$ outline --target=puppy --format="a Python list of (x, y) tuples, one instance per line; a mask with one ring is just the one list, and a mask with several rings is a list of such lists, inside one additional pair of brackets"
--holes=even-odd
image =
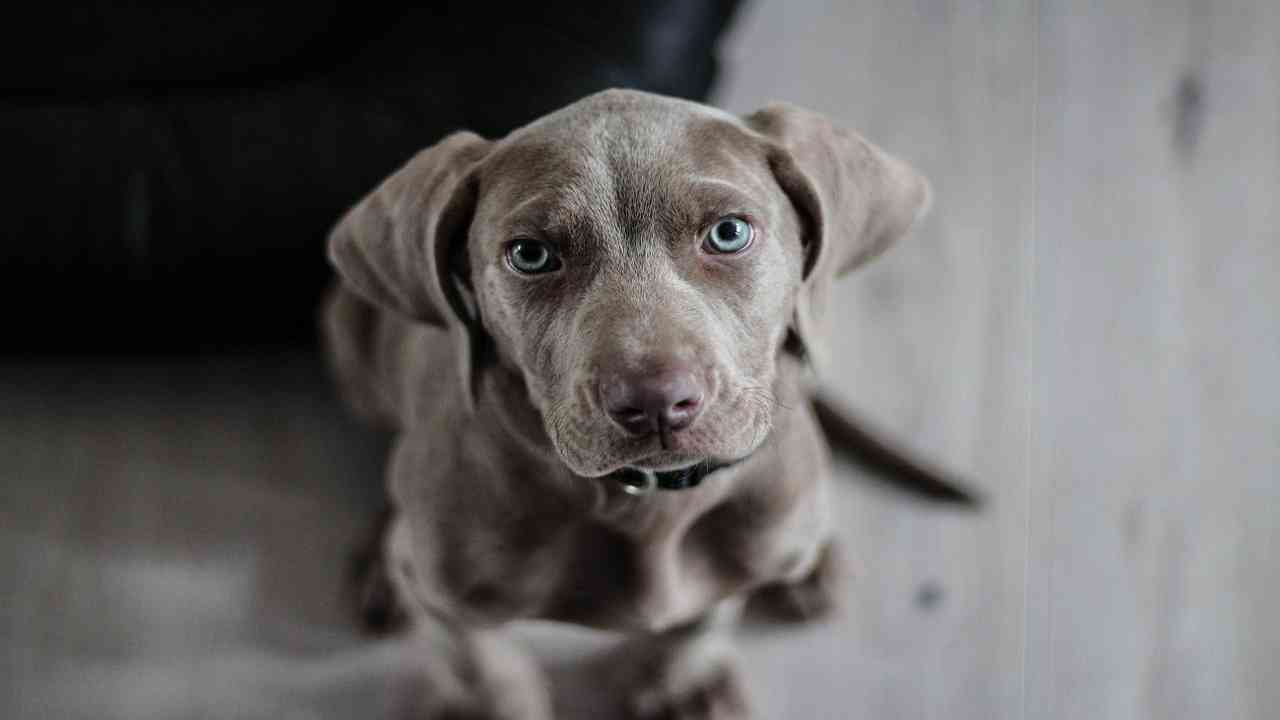
[(331, 361), (343, 393), (357, 410), (398, 433), (387, 475), (391, 509), (365, 589), (370, 618), (406, 621), (438, 638), (415, 706), (423, 717), (550, 718), (548, 693), (536, 667), (496, 631), (508, 620), (539, 617), (633, 633), (614, 678), (620, 709), (634, 718), (745, 717), (747, 712), (723, 635), (745, 600), (753, 596), (792, 616), (807, 617), (828, 608), (836, 558), (827, 503), (830, 452), (819, 421), (867, 459), (942, 495), (960, 492), (858, 429), (828, 405), (814, 405), (813, 379), (824, 363), (831, 281), (876, 256), (907, 231), (929, 205), (930, 186), (913, 168), (813, 112), (778, 104), (741, 118), (703, 105), (634, 91), (609, 90), (586, 98), (495, 141), (460, 131), (423, 151), (346, 214), (329, 237), (329, 256), (342, 281), (329, 298), (324, 320)]

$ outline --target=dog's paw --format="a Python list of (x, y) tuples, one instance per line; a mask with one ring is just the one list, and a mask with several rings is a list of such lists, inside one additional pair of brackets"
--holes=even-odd
[(537, 702), (530, 702), (521, 698), (496, 698), (477, 693), (462, 695), (450, 692), (451, 697), (443, 698), (433, 694), (421, 695), (412, 702), (402, 703), (392, 715), (396, 720), (551, 720), (551, 712), (549, 707)]
[(762, 615), (775, 620), (798, 622), (813, 620), (830, 614), (837, 607), (838, 593), (843, 566), (839, 545), (829, 541), (822, 549), (813, 570), (801, 580), (793, 583), (781, 583), (764, 586), (751, 596), (749, 612), (754, 615)]
[(390, 509), (384, 509), (366, 537), (349, 557), (344, 587), (344, 604), (349, 608), (361, 630), (372, 635), (387, 635), (406, 630), (409, 625), (409, 618), (398, 598), (387, 569), (384, 546), (384, 536), (392, 516)]
[(549, 716), (537, 711), (533, 714), (519, 714), (513, 715), (501, 709), (477, 702), (473, 704), (460, 703), (437, 708), (427, 712), (415, 715), (411, 720), (549, 720)]
[(393, 712), (377, 715), (403, 720), (553, 720), (552, 700), (546, 678), (532, 657), (500, 632), (488, 630), (464, 630), (424, 618), (415, 624), (406, 638), (388, 644), (395, 648), (397, 642), (406, 662), (398, 665), (385, 697), (386, 706)]
[(614, 696), (622, 703), (622, 715), (633, 720), (741, 720), (750, 716), (747, 700), (734, 662), (731, 644), (725, 635), (695, 632), (675, 633), (634, 640), (623, 645), (607, 659)]
[(694, 678), (664, 677), (652, 685), (635, 688), (628, 704), (629, 717), (635, 720), (744, 720), (750, 716), (737, 671), (731, 663), (724, 661)]
[(451, 707), (445, 707), (430, 713), (429, 716), (420, 720), (503, 720), (490, 711), (483, 708), (466, 706), (455, 706)]
[(409, 626), (409, 618), (399, 601), (394, 587), (381, 562), (369, 567), (354, 589), (356, 595), (354, 599), (356, 616), (362, 630), (373, 635), (385, 635), (400, 632)]

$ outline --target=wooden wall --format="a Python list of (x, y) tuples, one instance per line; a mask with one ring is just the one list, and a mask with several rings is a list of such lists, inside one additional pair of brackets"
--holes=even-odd
[(754, 676), (775, 717), (1123, 719), (1264, 718), (1280, 714), (1280, 684), (1267, 678), (1280, 644), (1280, 280), (1280, 2), (839, 2), (760, 2), (746, 13), (728, 48), (720, 101), (737, 112), (780, 98), (822, 111), (917, 165), (935, 183), (935, 211), (914, 236), (839, 287), (842, 327), (830, 383), (872, 417), (907, 436), (917, 449), (973, 476), (993, 500), (981, 517), (936, 512), (857, 486), (845, 493), (842, 518), (859, 567), (849, 616), (832, 628), (814, 629), (810, 643), (755, 645)]

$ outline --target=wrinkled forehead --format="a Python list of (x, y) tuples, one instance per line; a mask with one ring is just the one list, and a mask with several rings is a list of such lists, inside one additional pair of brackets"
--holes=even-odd
[(505, 233), (552, 233), (573, 236), (612, 234), (632, 238), (657, 225), (687, 225), (703, 221), (708, 213), (744, 212), (765, 202), (771, 180), (761, 143), (730, 116), (675, 107), (622, 105), (613, 107), (585, 107), (576, 112), (561, 112), (516, 132), (499, 143), (482, 168), (480, 205), (476, 213)]

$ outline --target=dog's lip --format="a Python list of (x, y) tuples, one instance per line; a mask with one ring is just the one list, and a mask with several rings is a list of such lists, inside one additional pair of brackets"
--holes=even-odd
[(673, 454), (666, 452), (662, 452), (623, 464), (618, 469), (629, 467), (644, 471), (657, 472), (664, 472), (688, 469), (710, 460), (709, 458), (701, 457), (690, 460), (686, 459), (675, 460), (668, 457)]
[(709, 458), (685, 456), (677, 460), (673, 459), (661, 460), (662, 456), (670, 453), (660, 453), (627, 461), (610, 464), (597, 471), (589, 473), (588, 477), (605, 477), (625, 469), (632, 469), (644, 472), (666, 472), (684, 470), (695, 467), (700, 464), (715, 461)]
[[(647, 439), (651, 441), (633, 449), (634, 454), (630, 453), (624, 454), (622, 459), (608, 471), (613, 472), (626, 467), (648, 472), (667, 472), (690, 468), (701, 463), (715, 462), (723, 460), (703, 452), (690, 452), (691, 448), (683, 448), (678, 444), (669, 448), (661, 448), (656, 440), (658, 436), (654, 435)], [(683, 440), (677, 435), (677, 440)]]
[(611, 465), (597, 476), (603, 477), (628, 468), (645, 472), (662, 473), (688, 470), (700, 465), (726, 467), (739, 464), (750, 458), (751, 454), (738, 458), (727, 458), (707, 456), (694, 456), (662, 451), (624, 462)]
[(697, 487), (707, 477), (746, 459), (725, 463), (705, 459), (693, 464), (668, 470), (656, 470), (646, 471), (628, 465), (605, 476), (613, 478), (623, 485), (629, 494), (645, 494), (655, 488), (665, 490), (680, 490)]

